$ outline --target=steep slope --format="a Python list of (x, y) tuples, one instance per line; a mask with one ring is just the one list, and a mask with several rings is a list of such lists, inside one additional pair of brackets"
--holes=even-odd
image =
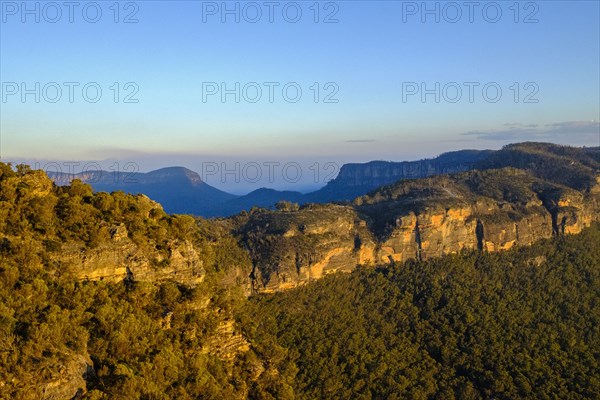
[(251, 349), (233, 322), (233, 308), (250, 290), (248, 276), (251, 266), (248, 256), (237, 244), (225, 222), (197, 220), (189, 216), (167, 216), (159, 204), (142, 195), (93, 193), (91, 188), (77, 180), (66, 186), (57, 186), (41, 171), (31, 171), (23, 165), (15, 169), (0, 162), (0, 350), (0, 399), (60, 399), (89, 398), (186, 398), (186, 391), (196, 394), (223, 394), (228, 398), (245, 398), (249, 388), (232, 381), (234, 365), (246, 371), (274, 371), (255, 358), (248, 362), (243, 356)]
[(579, 190), (537, 177), (530, 171), (513, 168), (503, 168), (401, 181), (357, 198), (352, 205), (344, 206), (335, 205), (305, 206), (296, 211), (286, 212), (258, 211), (249, 215), (238, 231), (242, 242), (251, 254), (254, 267), (254, 288), (260, 290), (273, 291), (303, 284), (326, 272), (347, 271), (360, 264), (400, 262), (410, 259), (426, 259), (464, 250), (495, 251), (509, 249), (516, 245), (529, 245), (540, 239), (576, 233), (600, 219), (600, 176), (596, 169), (594, 182), (589, 189)]
[[(33, 257), (32, 263), (43, 264), (46, 260), (35, 255), (40, 252), (51, 258), (53, 267), (68, 271), (80, 280), (101, 280), (116, 282), (126, 280), (154, 282), (172, 280), (189, 285), (194, 285), (203, 281), (206, 271), (215, 268), (215, 251), (222, 252), (221, 246), (232, 246), (227, 250), (233, 255), (242, 253), (227, 230), (217, 221), (197, 220), (190, 216), (180, 215), (169, 216), (163, 211), (162, 206), (144, 195), (127, 195), (122, 192), (106, 193), (93, 193), (92, 188), (78, 180), (73, 181), (67, 186), (57, 186), (41, 171), (30, 171), (26, 167), (15, 173), (5, 164), (0, 164), (3, 173), (0, 177), (0, 235), (4, 250), (10, 252), (32, 246), (29, 253), (23, 256)], [(240, 265), (227, 265), (227, 269), (249, 270), (249, 265), (244, 265), (243, 257), (238, 257)], [(147, 179), (164, 181), (165, 177), (154, 175)]]
[[(597, 361), (599, 224), (580, 236), (548, 241), (496, 255), (486, 253), (552, 236), (574, 233), (598, 218), (600, 183), (580, 192), (511, 167), (399, 182), (358, 198), (353, 205), (307, 205), (297, 211), (254, 210), (228, 219), (208, 220), (166, 215), (158, 204), (142, 195), (95, 193), (79, 180), (57, 188), (43, 172), (20, 167), (15, 171), (0, 162), (0, 399), (162, 399), (223, 398), (391, 398), (399, 394), (408, 398), (527, 398), (531, 397), (598, 398)], [(323, 277), (334, 271), (352, 271), (356, 264), (382, 263), (406, 258), (431, 259), (365, 269), (334, 277)], [(246, 298), (250, 274), (256, 291), (274, 291), (319, 281), (287, 293)], [(480, 251), (433, 259), (438, 254), (479, 247)]]
[(411, 258), (426, 258), (459, 251), (463, 249), (477, 249), (491, 251), (508, 249), (516, 244), (531, 244), (537, 240), (567, 233), (577, 233), (598, 218), (600, 193), (598, 183), (590, 193), (582, 193), (561, 185), (539, 179), (522, 170), (511, 168), (506, 168), (498, 170), (473, 171), (448, 177), (433, 177), (425, 180), (404, 182), (384, 188), (354, 201), (382, 243), (379, 259), (389, 258), (394, 261), (402, 261)]
[(303, 207), (300, 211), (282, 212), (259, 210), (249, 215), (241, 222), (238, 232), (251, 255), (253, 264), (252, 276), (254, 290), (267, 291), (279, 290), (293, 287), (336, 271), (352, 271), (357, 263), (366, 263), (374, 261), (370, 252), (364, 250), (375, 246), (370, 232), (352, 207), (332, 205), (309, 205)]
[[(593, 149), (579, 149), (553, 145), (528, 143), (505, 147), (503, 157), (487, 156), (489, 161), (480, 161), (487, 169), (498, 163), (510, 163), (524, 168), (488, 169), (399, 181), (356, 198), (351, 204), (305, 204), (298, 210), (276, 211), (260, 209), (231, 218), (205, 222), (204, 240), (193, 242), (182, 232), (193, 231), (193, 219), (186, 217), (167, 217), (158, 205), (144, 196), (133, 197), (118, 193), (92, 193), (87, 186), (77, 183), (65, 188), (54, 188), (41, 172), (26, 173), (5, 181), (9, 205), (18, 202), (20, 190), (27, 187), (40, 198), (25, 202), (24, 208), (0, 208), (5, 221), (24, 212), (34, 229), (49, 235), (43, 245), (56, 251), (55, 259), (62, 265), (70, 265), (81, 279), (123, 280), (131, 276), (149, 280), (178, 279), (182, 282), (202, 281), (209, 247), (225, 243), (235, 253), (246, 250), (251, 258), (237, 266), (235, 276), (243, 281), (251, 276), (253, 290), (270, 291), (293, 287), (335, 271), (349, 271), (359, 264), (374, 264), (435, 257), (464, 250), (494, 251), (508, 249), (516, 245), (528, 245), (540, 239), (580, 232), (600, 216), (598, 153)], [(192, 172), (166, 169), (143, 176), (144, 182), (162, 182), (176, 175), (181, 185), (204, 185)], [(134, 209), (143, 224), (124, 218), (123, 210)], [(272, 195), (270, 190), (260, 190), (252, 195), (259, 202)], [(213, 230), (221, 232), (215, 240), (206, 240)], [(13, 230), (20, 224), (16, 221), (2, 225)], [(233, 244), (232, 232), (240, 244)], [(572, 181), (565, 172), (574, 173)], [(453, 161), (465, 159), (460, 154)], [(83, 214), (77, 211), (80, 207), (87, 211)]]
[(332, 276), (291, 291), (252, 297), (245, 315), (249, 331), (270, 339), (258, 343), (268, 351), (275, 343), (289, 350), (285, 361), (294, 363), (299, 368), (286, 370), (297, 398), (308, 399), (543, 399), (600, 399), (597, 356), (600, 347), (598, 293), (600, 286), (600, 224), (595, 224), (591, 229), (559, 240), (543, 240), (530, 247), (521, 247), (497, 254), (479, 254), (471, 252), (419, 262), (413, 261), (375, 268), (359, 268), (351, 274)]

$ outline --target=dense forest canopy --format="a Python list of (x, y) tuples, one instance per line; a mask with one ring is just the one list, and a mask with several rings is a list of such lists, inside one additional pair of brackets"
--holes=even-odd
[(600, 398), (600, 231), (597, 225), (578, 236), (568, 237), (557, 242), (543, 241), (532, 247), (492, 254), (465, 253), (421, 262), (414, 261), (376, 269), (362, 268), (349, 275), (330, 276), (294, 291), (253, 297), (240, 320), (249, 337), (255, 338), (257, 349), (267, 352), (273, 342), (286, 349), (284, 364), (297, 397), (304, 399), (371, 399), (390, 398), (422, 399), (433, 398), (453, 399), (578, 398)]
[[(68, 186), (55, 187), (42, 172), (0, 164), (0, 399), (48, 399), (71, 398), (102, 399), (359, 399), (600, 398), (600, 227), (596, 224), (577, 235), (560, 237), (498, 253), (470, 251), (420, 262), (412, 261), (384, 266), (358, 267), (352, 274), (335, 274), (290, 291), (246, 297), (247, 282), (232, 279), (231, 271), (249, 264), (249, 257), (231, 233), (234, 220), (206, 220), (167, 214), (147, 197), (113, 193), (93, 193), (90, 187), (77, 181)], [(147, 282), (126, 279), (121, 282), (79, 279), (76, 265), (60, 262), (64, 246), (75, 246), (83, 257), (115, 241), (114, 227), (122, 225), (130, 242), (149, 255), (153, 270), (168, 267), (152, 259), (157, 254), (168, 253), (173, 241), (191, 243), (200, 255), (206, 274), (201, 283), (193, 285), (167, 280)]]

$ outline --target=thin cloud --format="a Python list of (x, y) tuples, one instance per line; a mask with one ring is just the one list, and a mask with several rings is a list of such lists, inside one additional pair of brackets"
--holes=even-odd
[(563, 140), (569, 138), (575, 140), (599, 140), (600, 136), (600, 122), (596, 121), (568, 121), (542, 125), (511, 123), (504, 124), (502, 129), (481, 131), (471, 131), (460, 134), (466, 136), (473, 136), (481, 140), (510, 141), (540, 141)]
[(377, 142), (377, 140), (371, 139), (356, 139), (352, 140), (347, 140), (344, 142), (349, 143), (370, 143)]
[(508, 128), (536, 128), (540, 125), (536, 124), (531, 124), (513, 123), (506, 123), (502, 125)]

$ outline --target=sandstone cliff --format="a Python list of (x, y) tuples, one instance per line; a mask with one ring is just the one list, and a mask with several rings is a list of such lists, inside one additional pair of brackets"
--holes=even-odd
[(297, 212), (259, 212), (251, 216), (239, 232), (243, 237), (244, 244), (252, 256), (253, 268), (251, 276), (254, 282), (254, 289), (268, 291), (290, 288), (332, 272), (341, 271), (351, 271), (358, 262), (365, 263), (374, 261), (372, 254), (375, 245), (373, 237), (354, 209), (349, 206), (326, 205), (310, 205)]
[(24, 169), (16, 174), (9, 166), (0, 163), (0, 259), (3, 255), (18, 256), (33, 268), (41, 268), (50, 271), (57, 269), (62, 273), (69, 271), (78, 280), (104, 280), (109, 282), (132, 281), (160, 282), (170, 280), (193, 287), (202, 282), (208, 270), (220, 272), (219, 276), (226, 284), (248, 286), (250, 270), (248, 257), (234, 239), (227, 224), (199, 219), (183, 215), (167, 215), (160, 204), (143, 195), (127, 195), (123, 192), (105, 193), (93, 193), (90, 187), (76, 180), (69, 186), (56, 186), (44, 172)]
[(124, 224), (110, 227), (113, 234), (111, 242), (102, 244), (98, 247), (93, 249), (83, 249), (75, 243), (63, 244), (62, 251), (55, 257), (58, 262), (70, 267), (79, 280), (105, 280), (111, 282), (119, 282), (124, 280), (157, 282), (171, 280), (183, 284), (194, 286), (203, 281), (206, 272), (203, 266), (203, 261), (194, 246), (188, 241), (170, 240), (164, 251), (158, 251), (154, 246), (147, 246), (141, 247), (128, 238)]
[(280, 290), (304, 284), (325, 274), (340, 271), (350, 271), (357, 265), (376, 263), (400, 262), (411, 258), (424, 259), (465, 250), (494, 251), (506, 250), (516, 245), (529, 245), (540, 239), (576, 233), (600, 219), (600, 177), (596, 177), (596, 184), (587, 191), (578, 191), (566, 186), (537, 178), (526, 171), (512, 168), (497, 170), (475, 171), (449, 176), (438, 176), (426, 179), (402, 181), (355, 200), (352, 206), (337, 205), (309, 206), (295, 212), (265, 212), (253, 214), (241, 231), (242, 241), (252, 254), (254, 289), (261, 291)]
[[(80, 280), (137, 281), (173, 280), (190, 286), (202, 282), (208, 270), (227, 271), (220, 277), (227, 283), (263, 292), (291, 288), (335, 271), (350, 271), (356, 266), (434, 257), (463, 250), (495, 251), (508, 249), (518, 244), (528, 245), (542, 238), (577, 233), (598, 219), (600, 208), (600, 153), (594, 149), (582, 149), (535, 143), (508, 146), (499, 152), (466, 152), (450, 153), (412, 169), (411, 164), (374, 166), (351, 172), (351, 165), (338, 178), (349, 185), (348, 179), (354, 179), (357, 186), (404, 176), (422, 176), (471, 169), (476, 164), (485, 169), (418, 179), (404, 179), (355, 199), (352, 204), (305, 205), (298, 211), (279, 212), (260, 210), (228, 219), (208, 221), (179, 216), (167, 216), (159, 204), (144, 196), (127, 196), (122, 193), (95, 193), (81, 183), (58, 189), (40, 170), (3, 180), (0, 228), (4, 247), (11, 250), (21, 239), (19, 221), (13, 215), (24, 214), (40, 239), (34, 246), (53, 247), (53, 262), (68, 267)], [(505, 164), (519, 166), (496, 169)]]

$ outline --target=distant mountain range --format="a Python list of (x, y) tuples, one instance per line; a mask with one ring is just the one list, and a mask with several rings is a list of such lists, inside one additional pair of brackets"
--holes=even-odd
[(107, 192), (120, 191), (133, 194), (142, 193), (163, 205), (164, 209), (171, 213), (182, 214), (193, 214), (205, 216), (224, 215), (218, 212), (220, 206), (239, 197), (220, 190), (204, 182), (196, 172), (182, 167), (168, 167), (146, 173), (137, 173), (102, 171), (87, 171), (83, 173), (71, 174), (52, 172), (48, 173), (49, 177), (58, 185), (67, 185), (74, 179), (78, 179), (85, 183), (90, 184), (95, 191), (103, 191)]
[(465, 250), (492, 252), (509, 249), (515, 246), (530, 245), (543, 238), (562, 237), (567, 234), (578, 233), (600, 220), (600, 149), (567, 147), (542, 143), (524, 143), (508, 146), (480, 160), (478, 168), (460, 173), (445, 174), (419, 179), (406, 179), (382, 186), (345, 204), (307, 204), (296, 211), (284, 210), (278, 211), (260, 210), (229, 219), (238, 223), (235, 231), (242, 239), (243, 246), (250, 252), (253, 268), (251, 277), (257, 291), (278, 291), (302, 285), (337, 271), (351, 272), (358, 265), (402, 262), (411, 259), (423, 260)]
[(335, 201), (349, 201), (370, 191), (384, 185), (390, 184), (402, 179), (414, 179), (423, 178), (435, 175), (448, 174), (467, 171), (473, 169), (477, 164), (491, 155), (494, 151), (488, 150), (463, 150), (445, 153), (433, 159), (424, 159), (416, 161), (393, 162), (379, 161), (373, 161), (361, 164), (352, 163), (343, 165), (340, 170), (338, 176), (321, 189), (305, 195), (305, 201), (319, 203)]
[[(487, 150), (464, 150), (445, 153), (435, 158), (415, 161), (396, 162), (376, 161), (360, 164), (346, 164), (341, 167), (338, 176), (321, 189), (305, 194), (293, 191), (280, 191), (272, 189), (261, 188), (240, 197), (220, 190), (204, 182), (197, 173), (183, 167), (169, 167), (146, 173), (123, 173), (104, 171), (89, 171), (73, 175), (64, 173), (50, 172), (49, 176), (57, 185), (67, 185), (75, 178), (91, 185), (95, 191), (103, 191), (110, 192), (120, 190), (131, 194), (142, 193), (162, 204), (165, 210), (170, 213), (191, 214), (207, 217), (228, 216), (256, 207), (270, 208), (282, 200), (303, 204), (350, 201), (382, 186), (391, 184), (403, 179), (415, 179), (444, 174), (449, 174), (478, 169), (498, 168), (521, 163), (518, 167), (526, 169), (528, 163), (536, 161), (535, 152), (515, 157), (514, 153), (519, 145), (511, 145), (497, 151)], [(573, 177), (566, 167), (565, 178), (572, 181)], [(593, 153), (597, 156), (597, 148), (588, 150)]]

